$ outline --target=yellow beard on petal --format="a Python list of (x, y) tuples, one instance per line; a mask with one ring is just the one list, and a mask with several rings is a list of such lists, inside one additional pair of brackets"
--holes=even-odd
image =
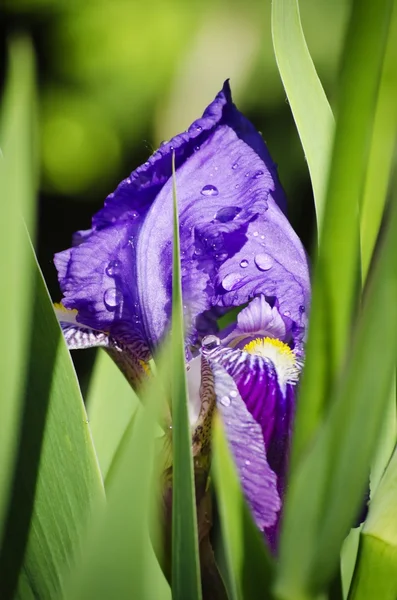
[(251, 354), (257, 355), (270, 360), (273, 364), (277, 373), (280, 382), (283, 386), (289, 383), (297, 383), (301, 366), (295, 354), (288, 345), (278, 339), (266, 337), (264, 338), (258, 338), (250, 342), (244, 346), (243, 350)]

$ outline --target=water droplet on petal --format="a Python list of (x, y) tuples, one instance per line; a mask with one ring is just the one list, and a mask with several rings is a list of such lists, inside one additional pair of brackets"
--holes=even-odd
[(236, 189), (239, 188), (239, 184), (235, 184), (235, 187)]
[(230, 291), (233, 289), (234, 285), (238, 283), (241, 279), (239, 275), (235, 273), (232, 273), (228, 275), (222, 280), (222, 286), (223, 286), (225, 290)]
[(105, 270), (107, 275), (110, 277), (115, 277), (119, 272), (120, 263), (116, 260), (111, 260), (108, 264)]
[(114, 288), (109, 288), (105, 291), (104, 296), (104, 301), (105, 305), (108, 310), (113, 310), (117, 308), (120, 304), (122, 301), (123, 297), (120, 291), (113, 287)]
[(213, 335), (208, 335), (203, 338), (202, 343), (202, 348), (209, 351), (219, 346), (220, 344), (220, 340), (217, 336)]
[(253, 178), (253, 179), (257, 179), (261, 177), (264, 173), (262, 170), (257, 171), (254, 175)]
[(238, 392), (235, 390), (231, 390), (229, 394), (231, 398), (236, 398), (238, 396)]
[(229, 396), (224, 396), (220, 399), (220, 403), (224, 406), (226, 407), (230, 406), (231, 402)]
[(248, 260), (244, 259), (240, 262), (240, 267), (245, 268), (247, 267), (249, 263)]
[(205, 196), (217, 196), (219, 193), (218, 189), (214, 186), (210, 184), (208, 184), (203, 187), (201, 191), (201, 194)]
[(195, 150), (196, 152), (200, 150), (200, 146), (198, 145), (197, 144), (194, 148), (194, 152)]
[(167, 144), (168, 142), (167, 140), (163, 140), (160, 144), (160, 148), (161, 147)]
[(148, 161), (147, 160), (144, 164), (144, 165), (146, 168), (150, 166), (150, 162)]
[(305, 311), (305, 307), (304, 305), (300, 305), (299, 307), (299, 311), (302, 313), (306, 312)]
[(217, 211), (215, 218), (222, 223), (227, 222), (232, 220), (240, 213), (241, 209), (241, 208), (237, 207), (233, 207), (232, 206), (228, 207), (224, 207)]
[(196, 130), (200, 132), (201, 130), (202, 132), (202, 126), (198, 125), (196, 125)]
[(203, 252), (202, 248), (196, 247), (194, 251), (194, 255), (196, 256), (200, 256), (204, 253)]
[(284, 314), (284, 316), (290, 317), (289, 316), (291, 315), (290, 311), (286, 311)]
[(233, 164), (232, 167), (233, 170), (236, 170), (238, 166), (238, 163), (237, 162)]
[(265, 237), (266, 236), (262, 235), (260, 236), (263, 241), (265, 238)]
[(248, 460), (246, 460), (245, 463), (246, 466), (250, 466), (251, 462)]
[(131, 211), (130, 215), (133, 220), (137, 219), (139, 216), (139, 215), (138, 211), (134, 210), (132, 211)]
[(259, 235), (257, 231), (255, 231), (254, 233), (253, 231), (253, 236), (256, 237)]
[(254, 259), (256, 265), (259, 270), (264, 271), (271, 269), (273, 265), (273, 260), (269, 255), (265, 254), (257, 254)]
[(245, 177), (249, 177), (250, 173), (248, 171), (245, 173)]

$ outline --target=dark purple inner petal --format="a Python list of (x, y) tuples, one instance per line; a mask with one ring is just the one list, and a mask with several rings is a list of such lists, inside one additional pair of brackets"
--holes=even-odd
[(217, 399), (217, 407), (222, 416), (227, 439), (235, 461), (244, 495), (251, 509), (258, 528), (263, 531), (276, 523), (281, 506), (281, 502), (277, 488), (277, 477), (268, 464), (263, 436), (261, 428), (252, 416), (237, 391), (233, 381), (223, 368), (218, 365), (213, 365), (212, 369), (214, 377), (215, 391)]

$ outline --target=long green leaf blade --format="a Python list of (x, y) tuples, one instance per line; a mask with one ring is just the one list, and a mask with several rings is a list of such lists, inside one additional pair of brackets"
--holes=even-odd
[(9, 47), (9, 68), (2, 120), (2, 127), (0, 144), (3, 155), (0, 159), (0, 269), (4, 291), (0, 296), (1, 341), (0, 352), (0, 378), (2, 391), (0, 399), (0, 547), (4, 528), (15, 462), (19, 430), (23, 407), (24, 379), (26, 370), (27, 348), (29, 337), (29, 321), (31, 312), (32, 278), (29, 266), (29, 249), (25, 242), (23, 217), (28, 228), (33, 229), (34, 202), (35, 194), (33, 143), (34, 70), (32, 49), (27, 39), (13, 39)]
[(374, 125), (367, 170), (365, 178), (365, 185), (360, 208), (360, 228), (361, 256), (363, 280), (365, 281), (369, 268), (372, 255), (381, 223), (384, 208), (387, 196), (389, 180), (392, 166), (396, 141), (397, 116), (397, 6), (394, 2), (387, 45), (374, 121)]
[(99, 350), (96, 359), (93, 372), (90, 381), (86, 402), (88, 415), (96, 452), (100, 466), (103, 479), (105, 480), (117, 449), (129, 423), (139, 404), (138, 398), (116, 365), (105, 351)]
[(180, 267), (179, 227), (178, 209), (175, 176), (175, 165), (173, 156), (173, 199), (174, 215), (173, 224), (174, 238), (173, 261), (173, 280), (172, 303), (173, 308), (172, 331), (172, 408), (173, 430), (173, 493), (172, 516), (172, 581), (173, 599), (178, 600), (201, 600), (201, 591), (195, 492), (190, 428), (189, 424), (185, 361), (181, 279)]
[(20, 568), (22, 568), (18, 598), (29, 598), (32, 593), (44, 599), (62, 596), (67, 574), (81, 558), (84, 534), (93, 508), (103, 500), (103, 486), (92, 442), (86, 414), (73, 366), (40, 271), (30, 246), (31, 259), (30, 266), (35, 277), (32, 330), (29, 352), (30, 359), (27, 373), (24, 411), (17, 465), (3, 551), (0, 558), (0, 579), (4, 588), (1, 598), (13, 598), (12, 591), (16, 586)]
[(362, 507), (365, 491), (368, 484), (369, 466), (379, 435), (394, 373), (397, 350), (397, 255), (395, 251), (395, 241), (397, 234), (397, 205), (393, 205), (391, 218), (386, 228), (384, 237), (358, 322), (349, 358), (339, 384), (335, 391), (328, 419), (321, 429), (311, 448), (291, 477), (285, 510), (277, 588), (282, 598), (311, 598), (328, 582), (336, 567), (343, 540)]
[[(294, 466), (321, 420), (339, 369), (348, 349), (352, 319), (357, 302), (359, 263), (359, 233), (358, 212), (369, 155), (369, 142), (371, 138), (378, 90), (386, 44), (392, 0), (382, 0), (376, 4), (369, 0), (355, 0), (349, 26), (347, 31), (336, 128), (329, 174), (327, 196), (320, 250), (314, 276), (313, 295), (305, 371), (303, 375), (297, 413), (292, 457)], [(368, 58), (364, 70), (362, 60), (363, 54)]]
[(274, 50), (278, 67), (299, 134), (310, 173), (314, 196), (318, 227), (320, 233), (324, 210), (328, 166), (332, 143), (334, 128), (334, 121), (332, 112), (309, 52), (301, 25), (298, 0), (272, 0), (272, 33)]
[(107, 505), (105, 511), (101, 511), (94, 520), (92, 530), (86, 545), (84, 559), (74, 575), (66, 597), (72, 600), (85, 600), (90, 597), (99, 600), (107, 600), (112, 597), (122, 600), (136, 598), (142, 600), (171, 600), (171, 593), (154, 552), (150, 535), (151, 507), (155, 491), (153, 485), (154, 466), (155, 418), (159, 402), (158, 387), (154, 383), (142, 395), (144, 406), (140, 406), (128, 425), (120, 447), (113, 462), (107, 487)]
[(393, 456), (370, 505), (369, 514), (361, 533), (359, 555), (348, 600), (369, 600), (375, 598), (379, 600), (394, 600), (397, 596), (397, 521), (396, 516), (397, 494), (397, 450)]

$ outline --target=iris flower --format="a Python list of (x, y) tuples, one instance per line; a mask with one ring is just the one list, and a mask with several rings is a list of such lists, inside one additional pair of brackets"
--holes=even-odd
[[(108, 196), (103, 207), (92, 219), (92, 229), (74, 234), (73, 247), (57, 254), (55, 260), (63, 295), (62, 306), (56, 310), (70, 349), (104, 345), (133, 386), (138, 387), (147, 376), (148, 363), (169, 329), (171, 313), (173, 224), (172, 197), (172, 154), (175, 158), (179, 214), (183, 303), (187, 329), (186, 356), (193, 452), (198, 458), (208, 446), (214, 405), (223, 418), (226, 434), (240, 477), (242, 488), (258, 528), (263, 531), (271, 547), (275, 549), (285, 487), (289, 444), (295, 405), (296, 388), (302, 367), (310, 294), (308, 266), (305, 252), (286, 216), (286, 200), (276, 170), (262, 137), (233, 104), (227, 81), (222, 90), (189, 129), (165, 143)], [(216, 319), (236, 307), (241, 308), (234, 323), (221, 332)]]

